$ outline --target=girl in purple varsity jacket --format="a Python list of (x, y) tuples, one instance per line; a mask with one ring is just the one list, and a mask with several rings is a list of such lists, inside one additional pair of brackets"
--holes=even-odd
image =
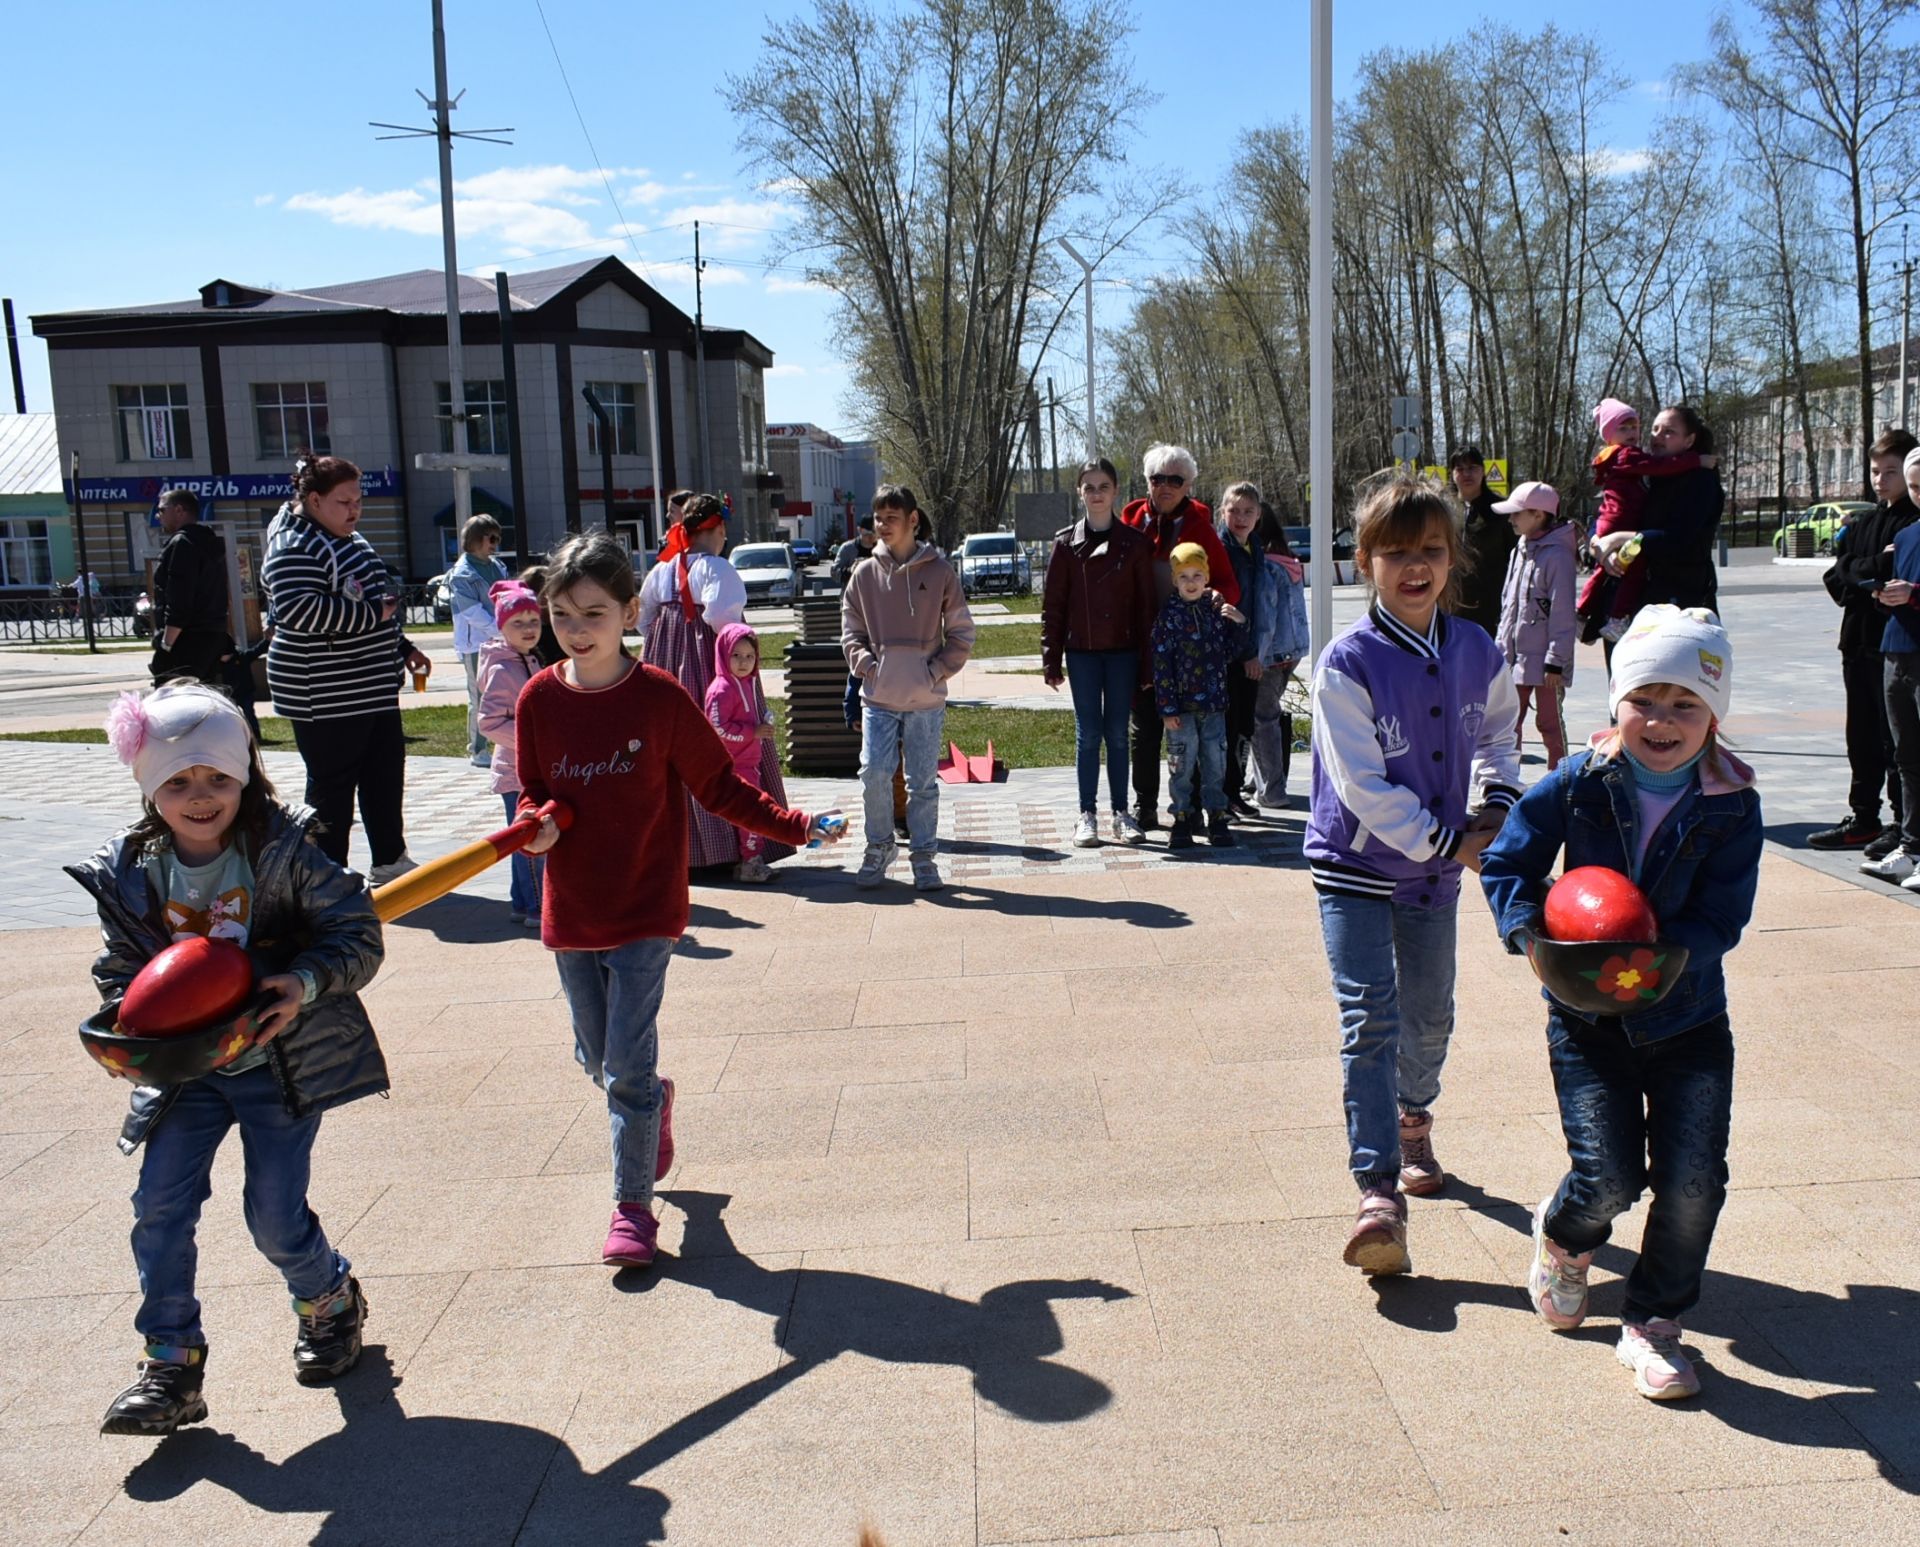
[(1342, 1066), (1352, 1172), (1362, 1197), (1343, 1260), (1371, 1275), (1409, 1271), (1405, 1197), (1439, 1192), (1446, 1179), (1431, 1146), (1432, 1113), (1454, 1020), (1456, 911), (1461, 865), (1478, 869), (1479, 855), (1518, 796), (1517, 698), (1500, 652), (1483, 628), (1445, 612), (1463, 563), (1462, 538), (1451, 508), (1436, 489), (1402, 478), (1370, 494), (1355, 515), (1356, 563), (1371, 593), (1369, 612), (1332, 641), (1320, 658), (1312, 684), (1312, 796), (1304, 848), (1319, 899), (1325, 945), (1343, 1029)]

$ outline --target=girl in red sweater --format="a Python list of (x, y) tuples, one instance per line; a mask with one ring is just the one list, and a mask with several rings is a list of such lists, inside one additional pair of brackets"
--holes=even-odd
[(567, 660), (534, 676), (520, 695), (516, 717), (516, 764), (521, 780), (523, 813), (555, 797), (571, 806), (574, 818), (565, 844), (549, 818), (527, 852), (548, 857), (542, 911), (542, 941), (553, 953), (572, 1017), (578, 1061), (606, 1094), (612, 1129), (614, 1209), (602, 1255), (607, 1264), (645, 1266), (654, 1260), (657, 1225), (651, 1206), (654, 1185), (672, 1166), (672, 1082), (657, 1079), (657, 1021), (671, 949), (689, 920), (687, 793), (724, 820), (797, 847), (813, 839), (836, 842), (839, 826), (780, 806), (736, 774), (728, 749), (677, 679), (628, 655), (623, 636), (637, 621), (639, 603), (628, 553), (614, 538), (600, 532), (568, 539), (549, 564), (541, 593)]

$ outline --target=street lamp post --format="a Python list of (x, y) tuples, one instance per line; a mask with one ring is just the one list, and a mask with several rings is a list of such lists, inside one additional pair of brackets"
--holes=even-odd
[(1096, 425), (1094, 368), (1095, 350), (1093, 299), (1093, 264), (1082, 255), (1067, 237), (1061, 236), (1057, 244), (1082, 268), (1085, 327), (1085, 362), (1087, 398), (1085, 459), (1092, 462), (1098, 454)]

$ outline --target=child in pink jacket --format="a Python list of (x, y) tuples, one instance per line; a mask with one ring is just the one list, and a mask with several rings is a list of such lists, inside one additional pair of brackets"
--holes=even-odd
[[(735, 773), (745, 782), (760, 789), (761, 742), (774, 740), (773, 715), (765, 700), (759, 677), (759, 645), (752, 627), (738, 622), (723, 625), (716, 635), (714, 673), (705, 695), (704, 710), (731, 754)], [(733, 869), (736, 880), (761, 885), (773, 878), (764, 856), (764, 840), (756, 833), (736, 827), (741, 862)]]
[[(489, 591), (499, 635), (481, 644), (476, 674), (479, 730), (494, 744), (489, 788), (503, 797), (508, 819), (515, 815), (522, 787), (515, 760), (516, 708), (520, 692), (542, 667), (537, 652), (542, 623), (538, 598), (522, 581), (511, 579), (493, 583)], [(510, 857), (510, 905), (514, 924), (539, 929), (542, 905), (540, 878), (541, 861), (522, 852)]]

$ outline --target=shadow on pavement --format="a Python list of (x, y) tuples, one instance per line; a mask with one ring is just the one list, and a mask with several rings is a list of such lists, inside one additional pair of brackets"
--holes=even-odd
[[(875, 890), (857, 893), (859, 900), (877, 907), (907, 907), (919, 902), (961, 913), (979, 912), (1008, 917), (1096, 919), (1152, 929), (1181, 928), (1191, 923), (1191, 916), (1180, 908), (1144, 900), (1106, 901), (1040, 893), (1010, 892), (982, 886), (965, 879), (949, 879), (940, 891), (917, 892), (908, 884), (891, 882)], [(845, 883), (851, 888), (850, 874)]]
[(391, 920), (384, 927), (388, 929), (418, 929), (426, 931), (442, 942), (466, 944), (491, 944), (523, 939), (538, 940), (538, 932), (513, 924), (507, 901), (476, 897), (454, 892)]
[[(1701, 1357), (1702, 1393), (1674, 1407), (1708, 1414), (1737, 1431), (1789, 1447), (1861, 1451), (1873, 1458), (1888, 1484), (1920, 1494), (1920, 1291), (1889, 1285), (1848, 1285), (1840, 1295), (1792, 1288), (1708, 1267), (1700, 1304), (1684, 1318), (1687, 1331), (1726, 1339), (1739, 1359), (1782, 1380), (1848, 1388), (1826, 1394), (1803, 1394), (1754, 1383)], [(1525, 1295), (1517, 1286), (1418, 1276), (1371, 1280), (1380, 1315), (1413, 1331), (1451, 1333), (1457, 1328), (1459, 1307), (1477, 1303), (1507, 1308), (1531, 1318)], [(1620, 1277), (1594, 1291), (1588, 1324), (1573, 1333), (1556, 1334), (1541, 1326), (1541, 1337), (1564, 1336), (1595, 1344), (1595, 1358), (1604, 1364), (1617, 1337), (1626, 1276), (1638, 1256), (1634, 1246), (1609, 1243), (1596, 1253), (1595, 1264)], [(1532, 1207), (1492, 1194), (1454, 1177), (1446, 1195), (1515, 1232), (1514, 1273), (1523, 1270), (1532, 1240)], [(1614, 1373), (1600, 1369), (1596, 1381)]]
[(378, 1543), (556, 1542), (655, 1543), (665, 1539), (669, 1499), (655, 1489), (634, 1485), (633, 1452), (597, 1473), (586, 1473), (571, 1449), (557, 1436), (525, 1424), (444, 1416), (409, 1417), (398, 1398), (401, 1385), (384, 1347), (368, 1346), (357, 1369), (334, 1388), (344, 1425), (276, 1464), (232, 1436), (200, 1426), (182, 1430), (161, 1443), (128, 1474), (127, 1496), (146, 1503), (174, 1499), (201, 1482), (224, 1488), (261, 1512), (323, 1516), (310, 1539), (314, 1547), (366, 1547)]

